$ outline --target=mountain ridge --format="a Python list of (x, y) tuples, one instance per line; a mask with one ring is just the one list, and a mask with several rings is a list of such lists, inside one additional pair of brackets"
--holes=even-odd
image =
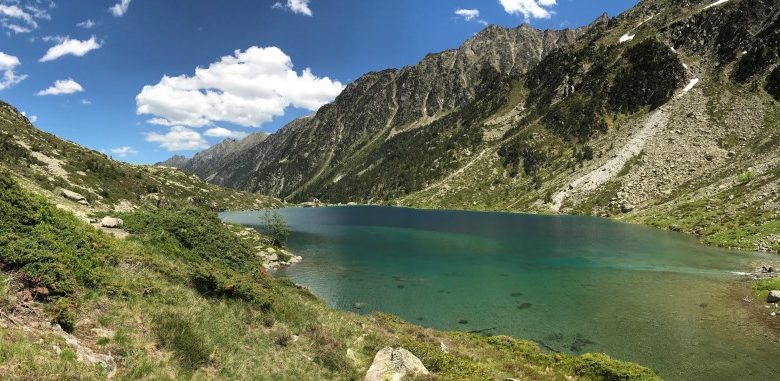
[[(643, 0), (633, 8), (611, 19), (603, 15), (589, 26), (573, 31), (536, 31), (524, 25), (510, 30), (490, 26), (457, 49), (426, 56), (416, 67), (370, 73), (351, 84), (333, 103), (325, 106), (312, 118), (295, 121), (256, 146), (211, 163), (211, 173), (193, 172), (216, 183), (253, 192), (265, 192), (293, 201), (321, 200), (332, 203), (360, 202), (426, 207), (601, 215), (699, 235), (705, 242), (721, 246), (768, 251), (780, 251), (780, 230), (772, 221), (777, 220), (778, 200), (771, 187), (778, 184), (778, 152), (768, 148), (777, 143), (780, 85), (780, 5), (770, 0), (695, 1)], [(415, 88), (430, 82), (442, 84), (420, 91)], [(738, 224), (738, 231), (729, 233), (729, 224)], [(413, 74), (427, 77), (421, 83)]]

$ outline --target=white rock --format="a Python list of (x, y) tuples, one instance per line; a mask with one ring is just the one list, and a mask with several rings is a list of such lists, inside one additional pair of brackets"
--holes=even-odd
[(86, 201), (86, 198), (82, 195), (78, 193), (62, 188), (60, 189), (59, 190), (59, 194), (69, 200), (77, 202), (84, 201)]
[(418, 358), (404, 348), (399, 348), (385, 347), (376, 354), (375, 358), (366, 375), (363, 381), (399, 381), (408, 376), (413, 377), (430, 374), (429, 372)]
[(100, 221), (100, 225), (101, 227), (110, 228), (118, 228), (122, 226), (123, 225), (123, 221), (122, 219), (106, 216), (107, 217), (103, 217)]

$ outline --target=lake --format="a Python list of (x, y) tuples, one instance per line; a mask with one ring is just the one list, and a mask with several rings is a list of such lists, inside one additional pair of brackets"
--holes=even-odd
[[(769, 255), (730, 251), (705, 246), (684, 235), (597, 218), (572, 216), (541, 216), (517, 214), (419, 210), (402, 208), (357, 206), (345, 207), (280, 209), (290, 227), (289, 249), (304, 257), (303, 262), (276, 273), (305, 286), (334, 307), (359, 313), (387, 312), (423, 326), (444, 330), (477, 331), (487, 334), (503, 334), (536, 341), (546, 350), (570, 353), (603, 352), (615, 358), (642, 363), (668, 380), (770, 380), (780, 376), (780, 342), (765, 328), (749, 320), (741, 298), (750, 292), (738, 290), (739, 273)], [(222, 213), (223, 220), (256, 227), (261, 221), (257, 212)]]

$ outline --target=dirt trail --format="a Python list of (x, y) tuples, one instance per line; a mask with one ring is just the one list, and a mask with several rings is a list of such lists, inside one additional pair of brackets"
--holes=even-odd
[(559, 212), (563, 203), (569, 194), (574, 191), (581, 191), (588, 192), (594, 190), (608, 181), (615, 178), (629, 160), (639, 154), (643, 149), (647, 141), (667, 125), (670, 116), (671, 106), (667, 104), (658, 109), (648, 116), (641, 129), (631, 138), (629, 142), (618, 151), (615, 156), (601, 166), (571, 182), (553, 196), (552, 208), (555, 212)]

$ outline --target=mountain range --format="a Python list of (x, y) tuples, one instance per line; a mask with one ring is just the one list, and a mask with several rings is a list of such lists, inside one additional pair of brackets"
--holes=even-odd
[(769, 251), (780, 251), (778, 226), (780, 163), (780, 4), (770, 0), (697, 1), (646, 0), (615, 18), (603, 15), (589, 25), (575, 30), (535, 30), (526, 25), (508, 29), (491, 25), (456, 49), (428, 55), (414, 66), (369, 73), (349, 85), (335, 101), (269, 135), (253, 135), (241, 141), (228, 140), (193, 157), (169, 163), (215, 184), (298, 202), (316, 199), (331, 203), (357, 202), (422, 207), (600, 215), (701, 235), (708, 244)]

